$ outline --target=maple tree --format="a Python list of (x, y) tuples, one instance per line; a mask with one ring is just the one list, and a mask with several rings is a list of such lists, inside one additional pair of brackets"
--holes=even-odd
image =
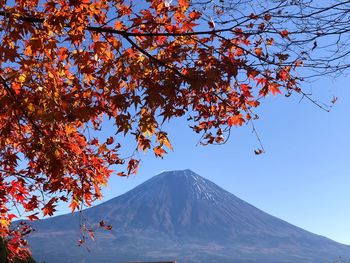
[[(157, 157), (162, 157), (172, 146), (162, 124), (173, 118), (187, 116), (191, 128), (201, 136), (202, 144), (224, 143), (232, 127), (250, 123), (257, 118), (254, 110), (265, 96), (281, 94), (288, 96), (294, 92), (307, 96), (298, 85), (297, 68), (303, 64), (303, 58), (298, 54), (287, 54), (281, 46), (291, 41), (288, 29), (275, 29), (270, 10), (242, 15), (227, 23), (220, 23), (229, 17), (217, 6), (213, 7), (215, 21), (196, 3), (185, 0), (172, 1), (150, 0), (139, 3), (125, 0), (17, 0), (7, 4), (2, 0), (0, 4), (0, 39), (0, 221), (0, 237), (6, 240), (10, 253), (9, 258), (26, 257), (29, 252), (24, 236), (32, 231), (27, 225), (11, 228), (11, 223), (19, 215), (13, 212), (15, 208), (30, 220), (36, 220), (41, 212), (43, 216), (53, 216), (57, 202), (68, 202), (73, 212), (102, 197), (100, 191), (113, 173), (123, 177), (137, 172), (139, 160), (132, 155), (128, 157), (122, 156), (123, 142), (119, 134), (133, 137), (136, 142), (136, 150), (146, 151), (151, 149)], [(113, 134), (105, 140), (97, 134), (107, 122), (114, 125)], [(255, 154), (260, 154), (263, 150), (257, 149)]]

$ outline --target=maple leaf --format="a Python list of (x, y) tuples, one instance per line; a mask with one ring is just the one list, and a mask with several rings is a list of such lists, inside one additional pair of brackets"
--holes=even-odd
[(282, 93), (281, 92), (279, 88), (280, 85), (277, 83), (272, 83), (268, 85), (269, 92), (270, 90), (272, 94), (275, 95), (278, 93)]
[(241, 114), (234, 115), (230, 117), (227, 121), (228, 125), (231, 126), (242, 126), (245, 121), (242, 114), (240, 113)]
[(136, 174), (139, 166), (139, 161), (135, 159), (130, 159), (128, 163), (127, 172), (128, 175), (135, 174)]
[(247, 74), (248, 78), (251, 79), (255, 79), (257, 75), (258, 77), (259, 73), (259, 72), (253, 69), (248, 69)]
[(198, 24), (190, 22), (184, 22), (182, 27), (183, 31), (189, 32), (193, 31), (193, 27), (197, 26)]
[(255, 53), (258, 57), (259, 57), (263, 55), (263, 52), (261, 47), (257, 48), (256, 47), (254, 51)]
[(264, 18), (266, 21), (270, 21), (272, 17), (271, 14), (266, 14), (265, 13)]
[(124, 27), (123, 22), (119, 20), (117, 20), (114, 25), (114, 28), (117, 30), (122, 30)]
[(280, 30), (280, 35), (284, 38), (288, 38), (289, 34), (289, 31), (287, 30), (282, 30), (281, 32)]
[(178, 2), (179, 6), (183, 8), (185, 10), (187, 10), (189, 6), (189, 0), (178, 0)]
[(199, 19), (202, 15), (200, 12), (196, 11), (193, 11), (188, 15), (191, 20), (195, 20)]
[(36, 213), (32, 214), (26, 217), (31, 221), (34, 221), (39, 219), (39, 217), (37, 215), (40, 213)]
[(114, 138), (113, 137), (109, 137), (106, 141), (106, 144), (109, 145), (113, 144), (114, 140)]
[(72, 200), (70, 204), (69, 203), (69, 207), (70, 207), (72, 212), (73, 212), (77, 209), (79, 209), (79, 202), (75, 201), (77, 200)]
[(48, 216), (52, 216), (53, 215), (55, 211), (54, 206), (50, 204), (51, 205), (46, 204), (42, 210), (43, 212), (43, 216), (50, 215)]
[(161, 159), (166, 152), (164, 149), (158, 146), (154, 148), (153, 149), (154, 153), (156, 157), (161, 157)]
[(21, 85), (17, 83), (13, 82), (12, 84), (12, 88), (14, 91), (17, 96), (20, 92), (21, 90)]
[(289, 76), (288, 72), (286, 70), (282, 70), (278, 73), (278, 77), (282, 80), (284, 81), (288, 80)]

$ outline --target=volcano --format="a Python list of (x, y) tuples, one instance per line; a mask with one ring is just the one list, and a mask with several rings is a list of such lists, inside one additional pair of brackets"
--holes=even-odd
[[(35, 222), (33, 226), (36, 230), (29, 239), (34, 257), (38, 262), (55, 263), (69, 262), (100, 263), (117, 263), (121, 262), (175, 260), (179, 263), (229, 263), (248, 262), (274, 263), (281, 262), (300, 263), (313, 262), (322, 263), (333, 262), (340, 258), (350, 259), (350, 247), (301, 229), (262, 211), (221, 188), (212, 182), (189, 170), (168, 171), (157, 175), (127, 193), (94, 207), (85, 210), (83, 214), (77, 213), (64, 215)], [(113, 226), (111, 231), (96, 231), (95, 241), (87, 242), (86, 247), (77, 247), (77, 241), (80, 237), (79, 222), (82, 220), (92, 226), (96, 225), (102, 220)]]

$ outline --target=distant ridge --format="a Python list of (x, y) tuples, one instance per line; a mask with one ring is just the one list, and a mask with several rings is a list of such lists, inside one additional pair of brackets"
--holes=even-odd
[(120, 196), (85, 211), (85, 215), (91, 224), (96, 224), (102, 219), (113, 225), (113, 230), (106, 232), (98, 232), (95, 242), (88, 244), (92, 252), (88, 253), (84, 248), (77, 248), (76, 243), (79, 237), (78, 224), (78, 215), (65, 215), (37, 222), (33, 225), (37, 230), (30, 238), (34, 255), (38, 262), (55, 263), (68, 262), (96, 263), (111, 262), (175, 260), (179, 263), (221, 263), (250, 262), (273, 263), (277, 262), (304, 263), (330, 263), (339, 258), (350, 258), (350, 247), (311, 233), (270, 215), (260, 210), (221, 188), (212, 182), (189, 170), (180, 170), (176, 171), (166, 171), (159, 174), (128, 192)]

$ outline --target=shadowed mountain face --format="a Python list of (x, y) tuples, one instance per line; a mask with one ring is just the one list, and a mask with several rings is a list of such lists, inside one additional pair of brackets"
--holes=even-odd
[(79, 217), (77, 213), (40, 221), (33, 224), (36, 231), (30, 239), (34, 256), (40, 262), (52, 263), (67, 262), (118, 262), (156, 260), (176, 260), (180, 263), (249, 262), (285, 262), (302, 263), (307, 262), (330, 263), (340, 257), (350, 258), (350, 247), (335, 242), (324, 237), (313, 234), (270, 215), (256, 208), (189, 170), (161, 173), (125, 194), (95, 207), (85, 210), (84, 215), (92, 226), (103, 220), (113, 225), (112, 231), (96, 231), (96, 241), (86, 244), (91, 251), (76, 246), (79, 237)]

